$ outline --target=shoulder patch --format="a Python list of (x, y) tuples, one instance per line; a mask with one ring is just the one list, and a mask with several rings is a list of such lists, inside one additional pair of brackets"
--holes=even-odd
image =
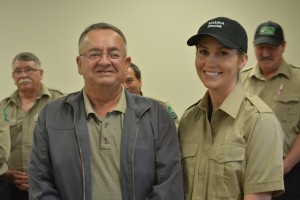
[(257, 109), (260, 113), (273, 113), (272, 109), (262, 100), (257, 96), (253, 94), (247, 93), (246, 92), (246, 97)]

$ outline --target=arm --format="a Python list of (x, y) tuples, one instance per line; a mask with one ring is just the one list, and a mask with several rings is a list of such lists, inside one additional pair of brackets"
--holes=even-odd
[(292, 147), (286, 156), (284, 160), (284, 174), (287, 174), (300, 160), (300, 133), (298, 133), (298, 135), (293, 144)]
[(172, 120), (164, 109), (159, 111), (161, 115), (158, 117), (159, 125), (158, 136), (156, 144), (156, 178), (157, 180), (152, 192), (148, 197), (147, 200), (158, 199), (162, 199), (183, 200), (183, 181), (181, 163), (181, 157), (179, 147), (179, 143), (174, 122)]
[(279, 195), (284, 191), (283, 180), (283, 162), (282, 158), (283, 154), (283, 135), (281, 127), (279, 122), (273, 114), (269, 113), (262, 113), (258, 115), (260, 116), (252, 115), (253, 118), (257, 118), (257, 121), (252, 125), (254, 125), (250, 130), (252, 133), (248, 139), (247, 146), (247, 151), (246, 155), (247, 163), (245, 174), (244, 188), (245, 198), (247, 194), (248, 195), (266, 194), (271, 193), (275, 195)]
[(271, 200), (272, 196), (272, 194), (270, 193), (256, 193), (252, 194), (245, 194), (244, 196), (244, 200)]
[(45, 123), (45, 108), (40, 112), (40, 116), (36, 125), (33, 138), (33, 142), (31, 154), (29, 160), (28, 175), (29, 173), (29, 199), (33, 200), (38, 199), (43, 199), (60, 200), (60, 193), (56, 190), (53, 175), (53, 171), (49, 153), (47, 131)]

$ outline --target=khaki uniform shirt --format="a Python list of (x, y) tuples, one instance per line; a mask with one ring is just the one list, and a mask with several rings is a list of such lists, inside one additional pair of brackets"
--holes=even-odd
[(27, 168), (28, 160), (31, 150), (32, 145), (33, 133), (37, 120), (39, 112), (46, 104), (52, 100), (57, 98), (63, 96), (63, 93), (57, 90), (47, 88), (46, 86), (42, 84), (39, 94), (34, 104), (28, 112), (24, 112), (21, 106), (21, 103), (18, 96), (18, 90), (15, 91), (10, 97), (6, 98), (1, 102), (0, 107), (2, 117), (3, 121), (2, 122), (10, 127), (6, 129), (5, 134), (10, 134), (11, 146), (10, 155), (8, 161), (8, 165), (9, 169), (13, 169), (22, 171), (27, 172)]
[(100, 199), (121, 200), (122, 198), (120, 174), (120, 158), (121, 136), (122, 131), (123, 123), (126, 107), (126, 101), (125, 92), (123, 88), (120, 99), (117, 105), (113, 111), (108, 113), (102, 118), (95, 113), (86, 94), (83, 89), (85, 108), (87, 117), (89, 134), (90, 138), (91, 152), (92, 186), (92, 193), (93, 199)]
[(4, 123), (3, 114), (0, 114), (0, 176), (8, 170), (8, 166), (6, 162), (8, 160), (10, 153), (10, 147), (11, 143), (10, 142), (9, 127), (8, 125)]
[(244, 88), (249, 92), (258, 95), (273, 111), (279, 120), (282, 126), (282, 128), (285, 134), (284, 149), (284, 156), (288, 153), (295, 139), (300, 131), (300, 68), (290, 65), (283, 61), (281, 65), (278, 70), (277, 74), (272, 78), (266, 81), (261, 74), (258, 65), (246, 69), (241, 72), (241, 77)]
[(185, 111), (179, 123), (179, 138), (181, 147), (184, 178), (185, 196), (186, 200), (214, 200), (221, 199), (242, 200), (245, 194), (265, 192), (273, 191), (277, 194), (281, 194), (284, 188), (283, 181), (283, 163), (282, 156), (283, 134), (279, 123), (271, 109), (256, 96), (245, 93), (239, 82), (234, 89), (225, 100), (220, 107), (212, 113), (211, 122), (207, 118), (209, 99), (207, 92), (202, 100)]

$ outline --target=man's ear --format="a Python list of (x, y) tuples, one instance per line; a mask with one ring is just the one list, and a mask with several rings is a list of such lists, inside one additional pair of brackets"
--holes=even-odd
[(82, 60), (81, 62), (81, 57), (79, 56), (76, 57), (77, 69), (79, 74), (82, 75), (82, 73), (81, 70), (82, 72), (81, 66), (82, 62), (81, 64)]

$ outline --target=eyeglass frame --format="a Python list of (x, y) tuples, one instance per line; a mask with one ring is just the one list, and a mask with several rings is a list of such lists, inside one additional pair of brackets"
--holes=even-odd
[(42, 71), (42, 69), (37, 69), (29, 67), (27, 67), (25, 68), (20, 70), (16, 70), (12, 72), (12, 75), (16, 75), (14, 76), (19, 77), (24, 73), (26, 75), (30, 75), (37, 71)]
[[(81, 54), (78, 56), (81, 56), (93, 61), (98, 61), (102, 59), (104, 54), (106, 54), (107, 58), (110, 60), (117, 60), (121, 58), (122, 57), (126, 57), (126, 54), (122, 54), (120, 51), (116, 50), (112, 50), (108, 52), (98, 51), (88, 51)], [(113, 55), (113, 53), (118, 53), (118, 55)], [(86, 55), (89, 54), (91, 55)]]

